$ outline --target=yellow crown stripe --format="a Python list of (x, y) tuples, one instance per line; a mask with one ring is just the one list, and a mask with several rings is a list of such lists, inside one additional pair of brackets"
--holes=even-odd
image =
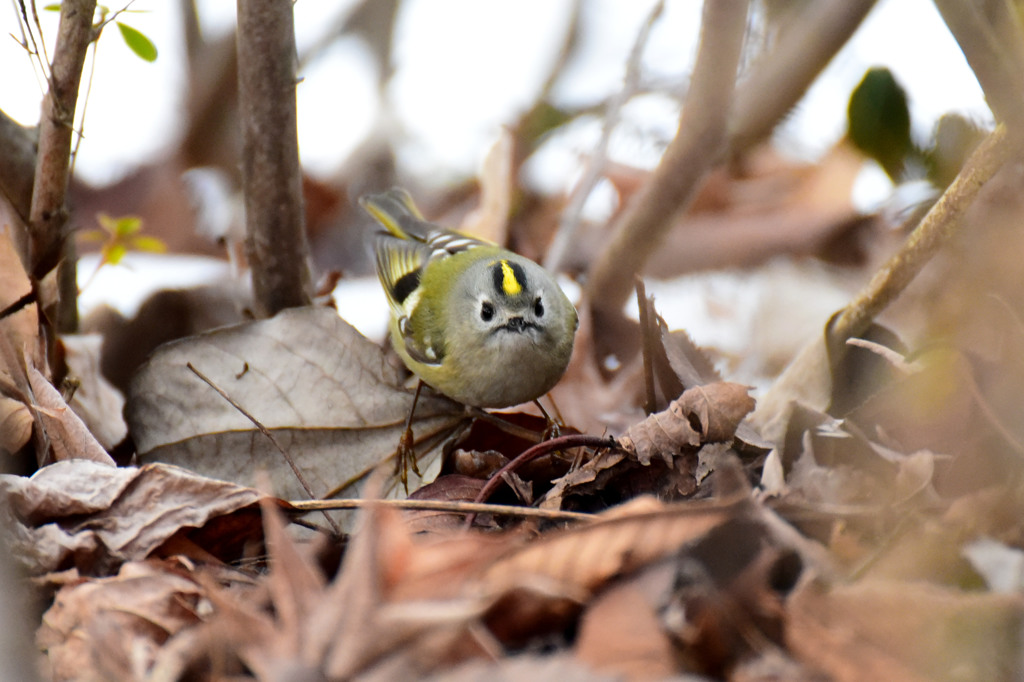
[(502, 273), (502, 288), (505, 294), (509, 296), (514, 296), (520, 294), (523, 288), (522, 283), (518, 280), (515, 272), (511, 265), (508, 261), (503, 259), (500, 262)]

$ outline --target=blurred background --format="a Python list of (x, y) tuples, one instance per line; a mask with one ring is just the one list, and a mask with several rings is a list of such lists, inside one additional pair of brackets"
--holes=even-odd
[[(599, 252), (603, 227), (641, 185), (675, 134), (697, 45), (702, 2), (671, 0), (654, 16), (655, 2), (567, 1), (344, 1), (295, 3), (298, 56), (298, 130), (310, 241), (318, 278), (342, 273), (337, 295), (341, 314), (370, 336), (381, 338), (387, 313), (366, 256), (367, 220), (354, 203), (359, 194), (397, 184), (409, 187), (428, 216), (456, 226), (469, 224), (479, 204), (483, 162), (492, 148), (510, 177), (504, 190), (509, 217), (503, 234), (491, 235), (536, 260), (544, 260), (555, 229), (592, 163), (601, 166), (579, 209), (584, 235), (557, 259), (558, 269), (578, 279)], [(669, 322), (715, 350), (733, 375), (760, 385), (792, 354), (794, 342), (815, 331), (862, 284), (873, 265), (902, 237), (891, 232), (904, 214), (942, 189), (918, 166), (893, 180), (876, 160), (845, 143), (849, 97), (870, 68), (886, 67), (907, 96), (912, 144), (923, 149), (934, 144), (937, 122), (949, 113), (984, 129), (993, 123), (977, 82), (931, 1), (881, 0), (771, 137), (736, 166), (710, 179), (691, 207), (687, 222), (646, 266), (660, 310)], [(149, 36), (160, 54), (152, 64), (136, 57), (109, 25), (86, 65), (83, 138), (75, 161), (74, 219), (81, 234), (98, 228), (98, 215), (141, 217), (144, 232), (161, 240), (175, 258), (130, 252), (119, 267), (101, 268), (86, 242), (79, 277), (84, 315), (109, 304), (121, 316), (132, 317), (149, 294), (232, 277), (224, 246), (241, 232), (233, 2), (198, 0), (173, 3), (140, 0), (116, 18)], [(0, 20), (12, 37), (0, 45), (4, 73), (0, 109), (24, 125), (35, 125), (44, 88), (38, 69), (21, 46), (17, 2), (0, 9)], [(763, 49), (771, 47), (786, 16), (798, 14), (815, 2), (764, 2), (753, 4), (741, 77)], [(233, 307), (174, 300), (180, 328), (157, 335), (162, 339), (235, 319)], [(45, 44), (52, 47), (58, 14), (39, 10)], [(627, 76), (637, 39), (646, 24), (651, 27)], [(783, 309), (789, 320), (782, 327), (763, 324)], [(169, 317), (163, 307), (141, 327)]]

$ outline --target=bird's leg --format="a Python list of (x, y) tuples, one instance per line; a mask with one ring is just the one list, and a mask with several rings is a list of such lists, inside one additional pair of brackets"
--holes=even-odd
[(546, 426), (542, 436), (542, 441), (559, 437), (561, 434), (561, 424), (557, 421), (551, 418), (548, 413), (541, 404), (539, 398), (532, 401), (538, 408), (546, 421)]
[(419, 379), (412, 405), (406, 420), (405, 427), (401, 436), (396, 454), (396, 473), (399, 477), (408, 495), (408, 470), (411, 466), (413, 472), (418, 476), (423, 476), (418, 468), (411, 424), (423, 385), (423, 381)]

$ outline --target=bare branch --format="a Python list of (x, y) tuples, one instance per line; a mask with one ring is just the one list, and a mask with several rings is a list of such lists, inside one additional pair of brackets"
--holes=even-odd
[[(30, 250), (31, 275), (38, 281), (61, 263), (63, 280), (74, 274), (74, 246), (66, 231), (67, 221), (66, 196), (68, 184), (71, 144), (79, 87), (87, 49), (93, 38), (92, 23), (97, 0), (66, 0), (62, 4), (57, 40), (50, 70), (49, 89), (43, 101), (39, 130), (38, 151), (29, 216), (31, 233)], [(77, 326), (77, 302), (75, 294), (62, 296), (58, 303), (58, 331), (74, 331)]]
[(254, 298), (260, 316), (269, 316), (285, 308), (310, 304), (311, 279), (308, 264), (308, 247), (305, 233), (301, 173), (298, 154), (296, 113), (296, 53), (291, 0), (238, 0), (238, 23), (237, 40), (240, 114), (243, 139), (242, 172), (247, 231), (246, 247), (253, 273)]
[(690, 89), (680, 119), (678, 133), (643, 189), (636, 194), (615, 223), (611, 240), (592, 269), (587, 286), (587, 298), (597, 319), (602, 313), (617, 315), (632, 291), (634, 277), (672, 223), (672, 219), (688, 204), (708, 171), (723, 152), (726, 140), (726, 122), (732, 98), (745, 30), (748, 5), (747, 0), (710, 0), (704, 5), (700, 44)]
[(1001, 127), (978, 146), (954, 181), (919, 223), (900, 250), (891, 257), (854, 300), (835, 316), (828, 330), (828, 338), (818, 336), (805, 346), (759, 401), (755, 410), (747, 419), (769, 440), (782, 436), (776, 432), (785, 422), (779, 419), (794, 400), (817, 406), (826, 405), (830, 391), (828, 372), (830, 348), (833, 353), (846, 347), (846, 340), (864, 333), (881, 312), (899, 295), (936, 253), (964, 224), (964, 214), (977, 198), (980, 190), (1014, 154), (1019, 154), (1019, 147), (1008, 143), (1007, 131)]
[(742, 86), (738, 89), (730, 122), (730, 152), (735, 156), (752, 147), (769, 136), (774, 128), (803, 96), (807, 89), (860, 25), (877, 0), (828, 0), (801, 4), (798, 12), (785, 23), (775, 42), (775, 47), (758, 61), (746, 75)]
[(1014, 146), (1007, 143), (1006, 130), (1001, 127), (987, 137), (970, 157), (958, 176), (923, 218), (900, 250), (879, 270), (861, 293), (842, 312), (833, 323), (830, 332), (833, 345), (864, 333), (877, 316), (897, 297), (962, 224), (963, 214), (977, 196), (980, 189), (1009, 158)]
[(1020, 80), (1024, 67), (1024, 35), (1019, 16), (1007, 0), (987, 0), (983, 2), (962, 2), (955, 0), (935, 0), (935, 4), (951, 32), (957, 41), (985, 94), (987, 101), (997, 120), (1005, 123), (1010, 134), (1017, 136), (1024, 134), (1024, 89)]

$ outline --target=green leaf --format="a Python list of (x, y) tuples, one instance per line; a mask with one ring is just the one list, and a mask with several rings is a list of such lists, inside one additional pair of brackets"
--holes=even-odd
[(860, 83), (852, 93), (848, 107), (848, 127), (850, 140), (859, 149), (878, 162), (894, 182), (899, 182), (902, 177), (906, 160), (913, 147), (910, 132), (911, 124), (906, 92), (888, 68), (877, 67), (868, 70)]
[(114, 218), (103, 212), (99, 212), (97, 215), (97, 220), (103, 230), (112, 235), (116, 234), (117, 219)]
[(132, 239), (132, 247), (140, 251), (155, 253), (164, 253), (167, 249), (166, 244), (158, 238), (150, 236), (142, 235)]
[(157, 49), (150, 39), (138, 30), (120, 22), (116, 22), (122, 36), (127, 46), (138, 56), (145, 61), (152, 62), (156, 60), (158, 53)]
[(119, 263), (127, 253), (127, 247), (123, 244), (119, 242), (115, 242), (107, 245), (102, 251), (103, 255), (103, 260), (107, 263), (114, 265)]
[(43, 7), (44, 11), (54, 11), (59, 12), (61, 9), (61, 3), (52, 3)]
[(142, 227), (142, 219), (137, 216), (133, 216), (129, 215), (120, 217), (115, 220), (113, 226), (114, 234), (118, 237), (127, 237), (140, 231)]

